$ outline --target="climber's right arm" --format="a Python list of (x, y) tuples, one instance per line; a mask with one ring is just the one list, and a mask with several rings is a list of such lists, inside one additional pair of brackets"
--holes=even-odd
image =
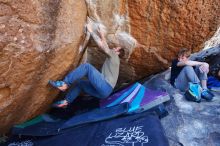
[(88, 31), (91, 35), (98, 46), (102, 51), (108, 55), (110, 51), (109, 47), (103, 35), (101, 34), (100, 33), (101, 37), (101, 38), (95, 33), (93, 31), (90, 22), (87, 26), (87, 29)]

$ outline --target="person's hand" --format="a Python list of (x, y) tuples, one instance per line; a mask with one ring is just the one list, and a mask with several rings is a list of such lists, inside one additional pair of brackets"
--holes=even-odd
[(199, 68), (199, 70), (203, 73), (208, 73), (209, 71), (209, 64), (204, 62)]

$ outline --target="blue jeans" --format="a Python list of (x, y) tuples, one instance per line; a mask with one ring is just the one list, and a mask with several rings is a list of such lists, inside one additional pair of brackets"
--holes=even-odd
[(207, 80), (207, 75), (206, 73), (202, 73), (199, 69), (199, 66), (196, 66), (195, 70), (192, 66), (185, 66), (180, 73), (176, 79), (174, 84), (176, 88), (182, 90), (180, 91), (185, 91), (189, 88), (188, 87), (189, 82), (196, 83), (200, 83), (201, 80)]
[[(74, 99), (82, 92), (98, 98), (105, 98), (109, 96), (112, 93), (113, 89), (110, 84), (106, 81), (103, 75), (94, 67), (90, 64), (86, 63), (81, 65), (67, 75), (63, 81), (67, 84), (70, 88), (65, 98), (68, 102), (69, 103), (73, 102)], [(83, 77), (87, 77), (87, 80), (82, 80)], [(74, 83), (75, 83), (72, 87), (70, 86)]]

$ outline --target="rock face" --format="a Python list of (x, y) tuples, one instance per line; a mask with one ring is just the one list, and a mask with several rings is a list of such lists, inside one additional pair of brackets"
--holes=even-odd
[(211, 39), (206, 42), (205, 41), (205, 45), (204, 49), (206, 49), (217, 46), (218, 45), (220, 45), (220, 26), (217, 31), (215, 33)]
[[(171, 60), (175, 55), (179, 48), (185, 47), (190, 49), (194, 52), (200, 50), (206, 40), (214, 34), (220, 22), (219, 16), (220, 10), (220, 5), (218, 0), (204, 1), (197, 0), (195, 1), (174, 1), (170, 0), (160, 1), (132, 0), (124, 1), (126, 0), (94, 0), (93, 2), (97, 9), (96, 11), (102, 22), (108, 27), (109, 33), (113, 33), (113, 14), (125, 15), (126, 22), (119, 28), (131, 33), (141, 44), (145, 45), (146, 49), (142, 48), (136, 48), (136, 49), (128, 63), (122, 63), (121, 72), (119, 83), (122, 82), (133, 79), (137, 79), (147, 75), (161, 71), (167, 68)], [(97, 64), (96, 58), (100, 58), (96, 51), (90, 51), (88, 56), (90, 61), (95, 64)], [(149, 48), (152, 48), (150, 52)]]
[(16, 123), (21, 122), (39, 114), (46, 110), (58, 92), (47, 86), (48, 79), (58, 79), (63, 77), (66, 72), (77, 65), (82, 54), (79, 54), (78, 48), (83, 35), (83, 28), (86, 18), (86, 5), (84, 1), (72, 0), (63, 0), (59, 1), (49, 0), (40, 1), (34, 0), (30, 1), (20, 0), (0, 0), (0, 48), (1, 46), (0, 55), (0, 119), (0, 134), (6, 130), (12, 125)]
[[(28, 1), (22, 0), (0, 0), (0, 69), (0, 133), (2, 133), (12, 125), (29, 119), (45, 111), (57, 94), (58, 92), (47, 85), (48, 79), (61, 79), (69, 71), (77, 66), (81, 61), (83, 55), (78, 48), (84, 39), (83, 28), (86, 20), (87, 12), (86, 2), (82, 0), (43, 0), (39, 1), (35, 0)], [(122, 61), (118, 84), (141, 78), (142, 77), (166, 69), (169, 65), (170, 60), (174, 57), (179, 47), (187, 47), (196, 51), (200, 49), (203, 44), (209, 37), (213, 35), (219, 24), (219, 11), (220, 4), (218, 0), (202, 1), (198, 0), (194, 1), (175, 1), (171, 0), (159, 1), (133, 0), (86, 0), (91, 2), (96, 8), (94, 11), (87, 14), (92, 18), (95, 11), (101, 20), (108, 28), (108, 34), (115, 34), (113, 14), (123, 15), (125, 18), (124, 24), (119, 26), (119, 30), (131, 33), (138, 41), (143, 46), (136, 49), (128, 62)], [(105, 57), (92, 42), (88, 47), (88, 54), (83, 58), (93, 64), (100, 67)]]

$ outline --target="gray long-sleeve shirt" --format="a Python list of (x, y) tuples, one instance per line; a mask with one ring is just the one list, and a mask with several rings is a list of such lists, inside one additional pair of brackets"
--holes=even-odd
[(114, 88), (116, 84), (118, 79), (119, 73), (120, 60), (118, 55), (113, 51), (115, 50), (110, 50), (108, 56), (105, 61), (103, 65), (101, 70), (102, 72), (102, 73), (107, 81), (112, 87), (113, 88)]

